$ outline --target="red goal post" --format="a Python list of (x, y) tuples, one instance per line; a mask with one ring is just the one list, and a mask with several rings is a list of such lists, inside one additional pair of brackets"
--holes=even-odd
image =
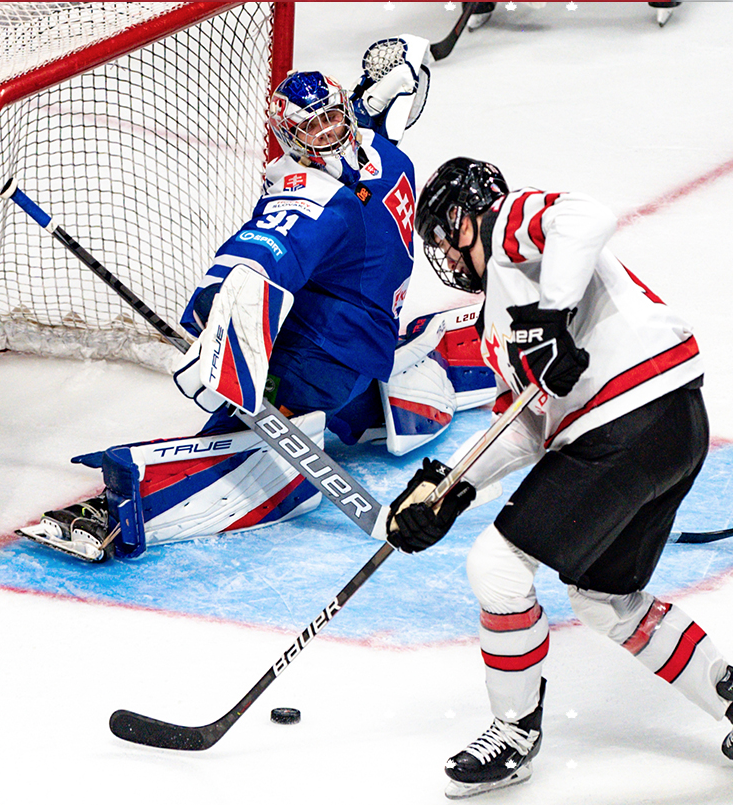
[[(264, 164), (274, 153), (265, 118), (270, 94), (292, 66), (294, 3), (189, 2), (167, 3), (0, 3), (0, 186), (11, 177), (93, 255), (167, 321), (175, 325), (190, 294), (220, 244), (246, 220), (260, 193)], [(62, 356), (127, 359), (164, 369), (172, 353), (149, 326), (10, 201), (0, 202), (0, 348)]]

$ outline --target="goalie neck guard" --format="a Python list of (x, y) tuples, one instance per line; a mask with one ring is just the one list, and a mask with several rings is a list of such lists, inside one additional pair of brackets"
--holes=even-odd
[[(415, 229), (423, 240), (425, 255), (441, 281), (448, 286), (475, 293), (484, 290), (469, 254), (478, 236), (477, 216), (483, 213), (497, 200), (509, 192), (507, 184), (499, 169), (489, 163), (458, 156), (446, 162), (430, 177), (419, 197), (416, 214)], [(444, 241), (461, 252), (468, 274), (451, 266), (439, 244)], [(460, 226), (466, 216), (473, 222), (474, 240), (470, 246), (459, 249), (458, 243)]]

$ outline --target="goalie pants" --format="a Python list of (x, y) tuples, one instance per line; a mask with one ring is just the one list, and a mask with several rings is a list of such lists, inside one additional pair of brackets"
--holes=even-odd
[[(338, 361), (307, 337), (283, 328), (277, 337), (270, 360), (265, 395), (274, 405), (289, 414), (297, 416), (319, 410), (326, 413), (326, 426), (347, 444), (355, 444), (364, 431), (383, 422), (383, 411), (377, 381)], [(230, 415), (223, 407), (213, 414), (204, 427), (202, 435), (235, 432), (245, 427), (238, 418)]]
[(493, 524), (478, 537), (468, 556), (467, 569), (470, 584), (481, 606), (480, 639), (492, 712), (497, 717), (515, 722), (537, 706), (543, 662), (549, 651), (549, 624), (535, 593), (534, 576), (541, 562), (555, 569), (566, 584), (574, 613), (586, 625), (629, 650), (640, 662), (713, 716), (722, 719), (730, 703), (719, 697), (714, 689), (728, 665), (704, 631), (681, 610), (642, 591), (651, 576), (668, 537), (678, 507), (702, 465), (708, 445), (707, 417), (699, 388), (683, 388), (586, 435), (560, 451), (549, 453), (535, 466)]

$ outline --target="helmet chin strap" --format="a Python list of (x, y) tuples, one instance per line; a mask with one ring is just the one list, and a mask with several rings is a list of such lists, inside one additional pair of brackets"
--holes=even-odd
[(483, 281), (476, 269), (472, 259), (471, 252), (477, 242), (479, 235), (479, 227), (475, 213), (467, 213), (468, 217), (472, 224), (473, 232), (473, 237), (470, 245), (462, 247), (456, 246), (461, 255), (468, 272), (471, 283), (471, 288), (475, 291), (479, 291), (484, 290)]

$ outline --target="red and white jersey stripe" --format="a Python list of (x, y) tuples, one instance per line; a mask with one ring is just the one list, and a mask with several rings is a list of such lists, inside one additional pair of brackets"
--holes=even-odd
[(691, 327), (664, 304), (661, 299), (619, 261), (606, 246), (617, 225), (612, 211), (581, 193), (550, 193), (526, 187), (499, 200), (494, 207), (497, 217), (492, 237), (492, 253), (487, 265), (487, 289), (481, 354), (497, 375), (497, 412), (520, 388), (508, 359), (507, 344), (511, 338), (509, 307), (537, 302), (544, 309), (578, 308), (569, 328), (576, 344), (589, 352), (591, 363), (569, 395), (563, 398), (541, 397), (532, 410), (542, 415), (544, 449), (558, 449), (588, 431), (615, 419), (701, 376), (704, 370)]

